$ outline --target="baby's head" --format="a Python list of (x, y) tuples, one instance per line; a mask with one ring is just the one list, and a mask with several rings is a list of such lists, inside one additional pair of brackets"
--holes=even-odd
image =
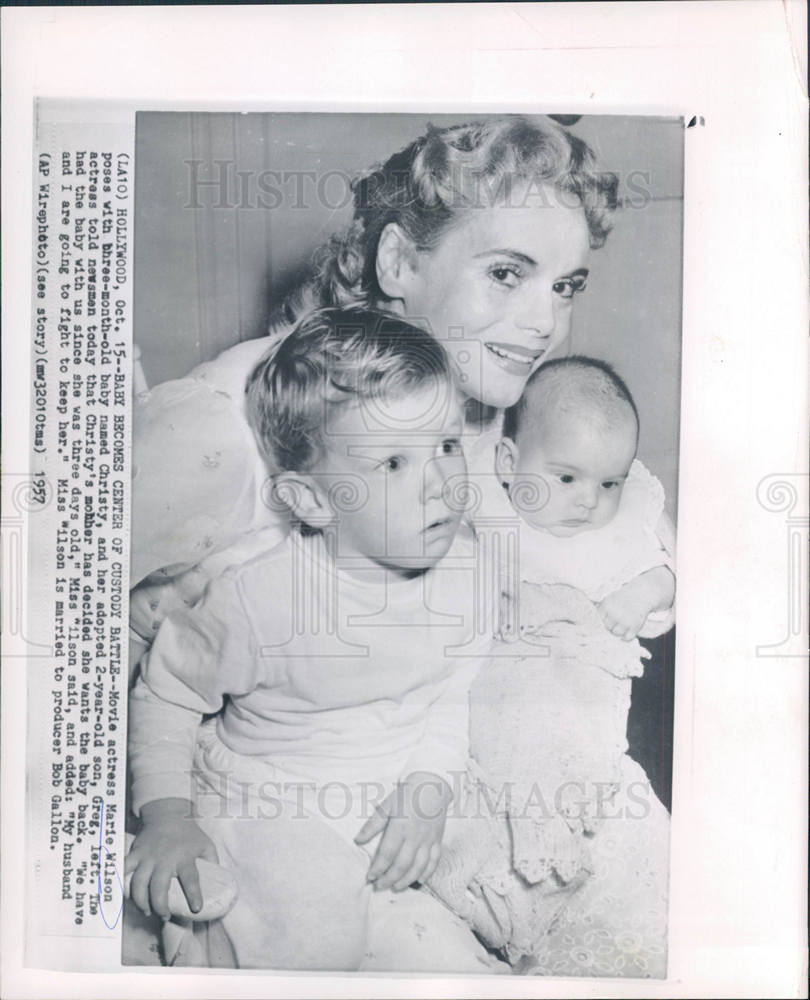
[(516, 511), (531, 525), (561, 538), (604, 526), (612, 520), (618, 509), (622, 491), (637, 449), (639, 423), (636, 406), (625, 383), (605, 362), (581, 356), (573, 356), (546, 363), (532, 376), (519, 402), (505, 412), (502, 438), (496, 452), (496, 471)]
[(338, 554), (352, 566), (379, 565), (406, 576), (433, 566), (450, 549), (462, 512), (447, 505), (449, 492), (467, 475), (460, 441), (463, 428), (463, 408), (444, 349), (432, 336), (397, 317), (371, 310), (330, 308), (309, 313), (255, 368), (247, 384), (248, 418), (275, 481), (275, 495), (287, 505), (299, 521), (313, 529), (331, 528), (336, 532)]

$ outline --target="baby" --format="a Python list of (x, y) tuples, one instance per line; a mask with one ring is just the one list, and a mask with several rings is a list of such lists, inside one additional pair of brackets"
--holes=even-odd
[(639, 429), (637, 409), (628, 388), (610, 366), (596, 359), (574, 356), (546, 363), (532, 376), (519, 403), (505, 412), (502, 438), (496, 450), (496, 472), (513, 508), (529, 531), (521, 531), (519, 578), (536, 583), (564, 583), (582, 590), (595, 604), (609, 632), (626, 639), (663, 634), (671, 625), (675, 590), (674, 559), (674, 530), (664, 510), (664, 493), (659, 482), (636, 457)]
[[(608, 365), (588, 358), (573, 357), (544, 364), (531, 378), (519, 403), (506, 412), (496, 459), (497, 478), (503, 490), (492, 506), (490, 550), (504, 553), (502, 638), (524, 641), (498, 644), (470, 688), (470, 769), (479, 782), (461, 806), (465, 821), (448, 827), (444, 855), (428, 886), (492, 947), (503, 949), (515, 967), (538, 974), (660, 976), (665, 973), (669, 820), (640, 766), (628, 756), (626, 734), (632, 676), (640, 675), (643, 650), (635, 637), (661, 634), (673, 624), (673, 530), (665, 516), (663, 488), (636, 458), (639, 417), (627, 387)], [(496, 544), (504, 524), (513, 525), (518, 515), (518, 545)]]
[[(447, 505), (454, 484), (467, 474), (461, 443), (463, 411), (443, 349), (431, 336), (390, 315), (332, 309), (311, 314), (256, 367), (247, 386), (249, 418), (273, 476), (272, 502), (287, 508), (294, 528), (285, 542), (211, 583), (201, 603), (168, 616), (142, 663), (130, 706), (131, 800), (143, 824), (127, 859), (132, 898), (142, 910), (168, 916), (168, 883), (176, 875), (194, 912), (202, 906), (196, 859), (216, 860), (234, 873), (240, 896), (222, 921), (239, 967), (357, 969), (364, 957), (371, 887), (401, 889), (430, 877), (440, 856), (446, 813), (468, 755), (468, 690), (478, 662), (452, 655), (452, 648), (471, 649), (473, 593), (472, 540), (459, 530), (462, 508)], [(200, 728), (202, 716), (218, 715)]]

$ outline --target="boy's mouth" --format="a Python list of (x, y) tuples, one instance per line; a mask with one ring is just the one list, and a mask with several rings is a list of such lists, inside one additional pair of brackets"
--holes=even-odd
[(445, 516), (434, 521), (427, 525), (424, 530), (426, 532), (450, 526), (452, 522), (452, 518)]

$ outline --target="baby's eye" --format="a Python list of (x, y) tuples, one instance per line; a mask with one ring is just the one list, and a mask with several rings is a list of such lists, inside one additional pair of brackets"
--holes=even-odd
[(521, 269), (515, 265), (499, 265), (490, 269), (489, 274), (496, 283), (503, 286), (511, 288), (516, 287), (522, 276)]
[(440, 446), (440, 454), (443, 456), (457, 456), (462, 454), (462, 449), (460, 440), (456, 439), (445, 439)]
[(554, 292), (563, 298), (570, 299), (577, 293), (584, 291), (586, 287), (586, 282), (584, 277), (580, 276), (573, 276), (556, 281), (552, 286)]
[(560, 482), (564, 484), (570, 484), (574, 482), (574, 477), (569, 474), (560, 474), (559, 477)]
[(404, 465), (404, 459), (399, 456), (389, 456), (379, 466), (387, 472), (398, 472)]
[(620, 484), (616, 481), (606, 481), (601, 484), (604, 489), (608, 490), (612, 490), (616, 489)]

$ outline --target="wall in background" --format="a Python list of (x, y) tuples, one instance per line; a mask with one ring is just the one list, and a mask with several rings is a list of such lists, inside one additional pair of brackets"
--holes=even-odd
[[(383, 160), (424, 131), (428, 120), (439, 126), (469, 120), (471, 115), (150, 113), (138, 114), (136, 136), (135, 337), (149, 385), (178, 377), (237, 342), (263, 335), (271, 305), (304, 274), (313, 249), (351, 219), (347, 179), (358, 170)], [(590, 354), (612, 362), (630, 385), (642, 416), (640, 456), (663, 481), (673, 512), (676, 500), (680, 383), (683, 186), (683, 124), (679, 119), (618, 116), (585, 116), (571, 128), (595, 148), (604, 167), (619, 173), (624, 209), (604, 248), (594, 253), (587, 292), (576, 300), (573, 334), (562, 352)]]
[(624, 206), (604, 247), (593, 254), (587, 292), (575, 303), (573, 331), (565, 350), (599, 357), (613, 364), (627, 382), (635, 398), (641, 418), (639, 455), (663, 482), (671, 512), (676, 511), (681, 369), (682, 229), (683, 221), (683, 123), (678, 119), (620, 118), (584, 117), (573, 130), (591, 144), (605, 168), (615, 171), (620, 177), (620, 196)]

